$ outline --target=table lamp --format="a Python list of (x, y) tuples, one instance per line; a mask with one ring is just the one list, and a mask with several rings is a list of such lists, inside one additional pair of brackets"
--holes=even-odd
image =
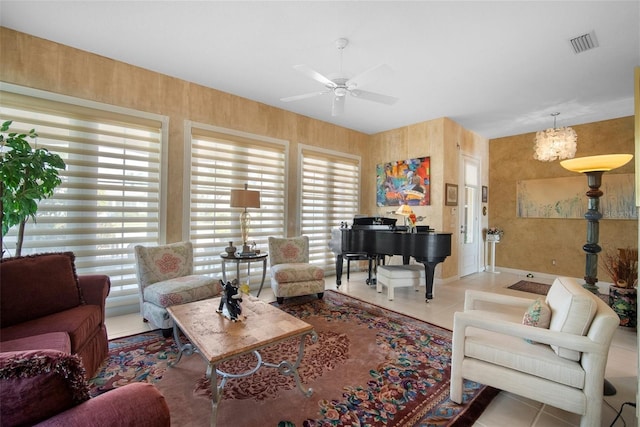
[(408, 205), (404, 204), (399, 206), (399, 207), (395, 212), (395, 214), (400, 215), (404, 217), (404, 225), (407, 226), (407, 218), (412, 214), (414, 214), (413, 210), (408, 206)]
[(230, 206), (236, 208), (243, 208), (243, 211), (240, 215), (240, 224), (242, 240), (243, 241), (242, 254), (246, 254), (252, 252), (248, 243), (248, 235), (250, 224), (250, 215), (246, 208), (260, 208), (260, 192), (258, 191), (248, 190), (248, 184), (244, 184), (244, 189), (238, 190), (231, 190)]

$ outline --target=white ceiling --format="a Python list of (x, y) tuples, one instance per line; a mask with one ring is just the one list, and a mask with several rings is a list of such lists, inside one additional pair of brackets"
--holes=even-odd
[[(634, 67), (640, 65), (640, 1), (409, 1), (353, 1), (331, 2), (297, 1), (249, 1), (231, 2), (209, 1), (1, 1), (0, 6), (0, 25), (290, 111), (369, 134), (446, 116), (488, 139), (535, 131), (552, 126), (551, 112), (560, 112), (559, 127), (633, 115)], [(400, 98), (393, 106), (348, 97), (345, 114), (332, 118), (330, 94), (285, 104), (279, 98), (322, 90), (324, 86), (292, 69), (292, 65), (305, 64), (327, 76), (339, 71), (339, 54), (333, 42), (341, 36), (351, 40), (344, 52), (344, 70), (351, 77), (382, 62), (394, 69), (392, 77), (368, 84), (364, 89)], [(575, 55), (568, 39), (594, 31), (600, 47)]]

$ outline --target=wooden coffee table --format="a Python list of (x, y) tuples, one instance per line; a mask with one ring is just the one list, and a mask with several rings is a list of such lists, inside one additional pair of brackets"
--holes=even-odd
[[(217, 409), (227, 379), (249, 376), (256, 372), (261, 366), (277, 368), (282, 375), (293, 376), (299, 389), (304, 395), (309, 396), (314, 392), (311, 388), (305, 389), (302, 384), (297, 370), (303, 358), (306, 335), (310, 335), (314, 343), (318, 336), (311, 325), (281, 310), (251, 296), (243, 296), (242, 311), (243, 321), (233, 322), (216, 311), (220, 303), (220, 298), (209, 299), (166, 308), (174, 322), (174, 338), (180, 352), (174, 365), (179, 362), (183, 354), (190, 355), (197, 351), (208, 363), (206, 374), (210, 380), (212, 397), (212, 409), (211, 426), (216, 426)], [(270, 345), (292, 338), (300, 338), (299, 351), (294, 362), (284, 360), (277, 363), (264, 362), (258, 350)], [(217, 365), (227, 360), (253, 352), (257, 359), (256, 366), (247, 372), (236, 374), (227, 373), (216, 369)], [(180, 339), (180, 329), (191, 342), (183, 344)], [(219, 386), (217, 377), (221, 378)]]

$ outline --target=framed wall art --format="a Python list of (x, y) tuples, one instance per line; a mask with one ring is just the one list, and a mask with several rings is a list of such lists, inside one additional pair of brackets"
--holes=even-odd
[(379, 164), (376, 167), (376, 203), (378, 207), (385, 206), (398, 206), (402, 205), (421, 206), (430, 205), (430, 157), (422, 157), (418, 158), (397, 161)]
[(445, 205), (448, 206), (457, 206), (458, 202), (458, 186), (459, 185), (446, 183), (445, 186)]
[[(547, 218), (584, 219), (584, 215), (588, 210), (588, 200), (586, 193), (589, 189), (585, 176), (568, 177), (528, 180), (518, 181), (516, 190), (517, 202), (517, 218)], [(605, 174), (602, 178), (602, 184), (600, 188), (604, 195), (599, 200), (599, 209), (605, 219), (637, 220), (638, 216), (635, 204), (635, 174)]]

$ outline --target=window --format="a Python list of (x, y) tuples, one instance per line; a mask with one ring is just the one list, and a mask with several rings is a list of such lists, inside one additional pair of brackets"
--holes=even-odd
[[(35, 143), (61, 156), (68, 167), (60, 173), (63, 182), (52, 198), (40, 201), (36, 223), (28, 221), (24, 236), (23, 255), (45, 252), (73, 251), (76, 257), (77, 274), (104, 274), (110, 277), (112, 285), (107, 305), (110, 309), (138, 303), (138, 289), (131, 246), (135, 244), (158, 244), (163, 238), (163, 218), (164, 214), (161, 179), (161, 156), (167, 120), (160, 116), (137, 112), (6, 84), (1, 84), (0, 117), (2, 121), (13, 120), (11, 131), (27, 131), (34, 127), (39, 136)], [(17, 227), (13, 227), (5, 237), (5, 247), (10, 257), (15, 247)]]
[[(231, 241), (237, 247), (242, 246), (239, 217), (242, 209), (230, 207), (230, 193), (232, 189), (243, 189), (246, 183), (249, 190), (260, 191), (261, 208), (248, 210), (251, 220), (248, 238), (262, 251), (267, 251), (268, 236), (283, 236), (285, 231), (286, 181), (287, 171), (285, 162), (288, 150), (288, 143), (281, 140), (199, 124), (186, 123), (191, 135), (190, 160), (190, 179), (184, 193), (189, 198), (184, 204), (188, 210), (184, 218), (189, 218), (188, 237), (194, 244), (194, 269), (200, 273), (221, 277), (221, 260), (219, 255)], [(262, 263), (252, 263), (250, 273), (252, 288), (262, 276)], [(247, 277), (246, 269), (241, 275), (242, 282)], [(242, 269), (246, 268), (248, 264), (242, 264)]]
[(301, 164), (301, 234), (309, 236), (310, 242), (310, 262), (324, 268), (326, 272), (335, 271), (335, 256), (328, 247), (332, 228), (339, 227), (341, 222), (351, 222), (355, 214), (359, 213), (360, 199), (360, 158), (343, 153), (319, 149), (308, 146), (301, 146), (300, 150)]

